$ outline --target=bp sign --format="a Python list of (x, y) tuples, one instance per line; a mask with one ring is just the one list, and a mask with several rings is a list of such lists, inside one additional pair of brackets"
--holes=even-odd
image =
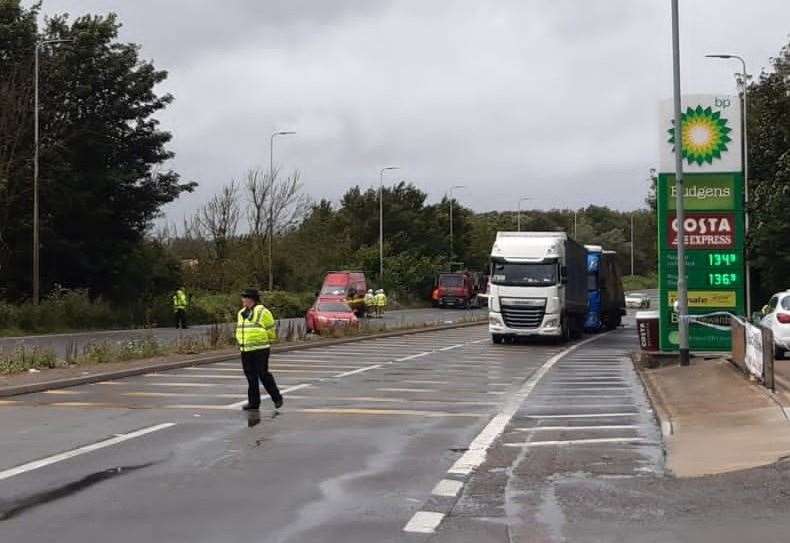
[(676, 195), (674, 143), (679, 136), (683, 141), (684, 182), (683, 199), (685, 212), (684, 233), (689, 300), (689, 314), (697, 316), (688, 329), (691, 350), (724, 351), (730, 350), (730, 333), (719, 312), (744, 314), (745, 299), (744, 278), (744, 224), (740, 105), (739, 97), (715, 95), (689, 95), (683, 97), (681, 128), (676, 132), (672, 100), (664, 102), (661, 109), (660, 171), (657, 188), (659, 252), (660, 325), (660, 346), (663, 351), (678, 350), (678, 318), (672, 306), (677, 299), (677, 247), (679, 227), (676, 216)]

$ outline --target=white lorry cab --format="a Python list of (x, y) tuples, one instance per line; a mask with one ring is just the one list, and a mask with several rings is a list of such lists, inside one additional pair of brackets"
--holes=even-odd
[(489, 328), (494, 344), (521, 336), (545, 336), (566, 340), (582, 335), (587, 306), (586, 269), (586, 251), (582, 246), (571, 239), (563, 232), (498, 232), (496, 240), (491, 251), (489, 302)]

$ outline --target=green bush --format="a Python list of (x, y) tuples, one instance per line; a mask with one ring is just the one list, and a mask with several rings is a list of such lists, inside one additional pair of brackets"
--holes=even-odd
[(658, 280), (656, 274), (651, 274), (647, 276), (627, 276), (623, 277), (623, 286), (625, 291), (633, 291), (658, 288)]

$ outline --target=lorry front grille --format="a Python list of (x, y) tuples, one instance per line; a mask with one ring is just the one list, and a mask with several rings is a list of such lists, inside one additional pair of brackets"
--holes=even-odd
[(523, 306), (501, 305), (502, 314), (505, 324), (510, 328), (538, 328), (542, 323), (545, 312), (545, 304), (540, 306)]

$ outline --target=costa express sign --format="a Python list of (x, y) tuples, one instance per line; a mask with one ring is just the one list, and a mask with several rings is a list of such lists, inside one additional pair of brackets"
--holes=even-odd
[[(684, 222), (684, 237), (686, 249), (729, 249), (735, 247), (735, 232), (736, 226), (734, 213), (695, 213), (686, 215)], [(677, 248), (679, 224), (674, 213), (669, 215), (667, 227), (669, 248)]]

